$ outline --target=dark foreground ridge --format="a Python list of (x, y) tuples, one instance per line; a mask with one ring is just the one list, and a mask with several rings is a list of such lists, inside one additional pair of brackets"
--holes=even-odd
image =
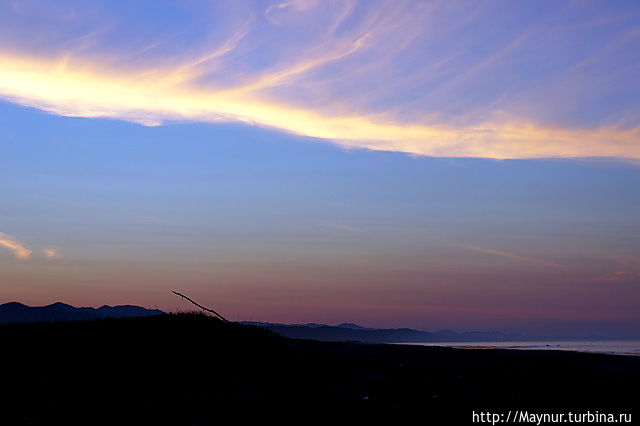
[[(640, 357), (632, 357), (552, 351), (460, 350), (450, 348), (309, 341), (284, 338), (262, 328), (224, 322), (207, 316), (194, 314), (169, 314), (142, 318), (75, 322), (8, 325), (0, 327), (2, 373), (0, 424), (220, 424), (222, 413), (233, 414), (236, 423), (248, 416), (271, 416), (304, 424), (311, 418), (341, 416), (346, 412), (360, 416), (392, 415), (396, 419), (417, 411), (426, 424), (452, 424), (456, 418), (469, 425), (473, 411), (510, 408), (543, 411), (575, 409), (630, 412), (637, 405), (637, 386), (640, 381)], [(447, 420), (440, 423), (431, 423), (436, 419)]]

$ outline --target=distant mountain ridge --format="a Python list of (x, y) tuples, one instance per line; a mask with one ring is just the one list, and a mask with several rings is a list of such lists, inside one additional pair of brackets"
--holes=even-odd
[(24, 323), (45, 322), (75, 321), (95, 320), (109, 318), (142, 317), (165, 314), (163, 311), (156, 309), (147, 309), (139, 306), (127, 305), (112, 306), (104, 305), (99, 308), (85, 307), (78, 308), (64, 303), (58, 302), (50, 305), (33, 307), (16, 302), (11, 302), (0, 305), (0, 324)]
[(368, 343), (413, 343), (436, 342), (462, 342), (527, 340), (534, 337), (513, 333), (504, 333), (496, 331), (470, 331), (459, 333), (449, 330), (441, 330), (434, 332), (421, 331), (407, 328), (391, 329), (384, 329), (368, 328), (352, 323), (343, 323), (336, 326), (315, 323), (290, 325), (277, 323), (249, 322), (244, 321), (242, 324), (264, 327), (276, 333), (286, 337), (328, 341), (358, 341)]

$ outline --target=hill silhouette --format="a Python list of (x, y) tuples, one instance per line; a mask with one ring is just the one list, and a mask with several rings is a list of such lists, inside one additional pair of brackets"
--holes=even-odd
[(345, 411), (361, 416), (391, 413), (395, 418), (416, 411), (432, 420), (441, 415), (449, 421), (457, 416), (469, 424), (472, 410), (512, 407), (523, 409), (577, 408), (594, 409), (629, 409), (637, 405), (635, 388), (640, 379), (640, 357), (630, 357), (554, 351), (464, 350), (450, 348), (312, 341), (286, 338), (259, 327), (224, 322), (204, 315), (192, 314), (168, 314), (148, 317), (75, 322), (0, 325), (0, 338), (3, 343), (0, 359), (4, 368), (0, 393), (3, 408), (0, 412), (0, 424), (219, 424), (221, 412), (232, 413), (237, 422), (247, 416), (268, 413), (285, 418), (292, 416), (304, 424), (306, 419), (336, 415)]
[(163, 311), (155, 309), (147, 309), (142, 307), (130, 305), (109, 306), (105, 305), (97, 309), (89, 307), (85, 307), (77, 308), (67, 304), (59, 302), (44, 306), (32, 307), (16, 302), (11, 302), (0, 305), (0, 324), (67, 321), (80, 321), (111, 318), (121, 318), (150, 316), (163, 314)]
[(434, 332), (423, 331), (406, 328), (386, 329), (370, 328), (351, 323), (343, 323), (336, 326), (315, 323), (303, 324), (287, 324), (256, 322), (242, 322), (242, 324), (260, 326), (285, 337), (326, 341), (354, 341), (368, 343), (405, 343), (428, 342), (459, 342), (482, 341), (510, 341), (536, 339), (536, 336), (528, 336), (512, 333), (508, 334), (495, 331), (482, 332), (478, 331), (469, 331), (458, 333), (448, 330), (441, 330)]

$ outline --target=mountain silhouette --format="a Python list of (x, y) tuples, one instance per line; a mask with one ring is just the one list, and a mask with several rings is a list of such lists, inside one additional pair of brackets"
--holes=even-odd
[(371, 330), (371, 328), (364, 327), (354, 323), (342, 323), (338, 325), (337, 326), (337, 327), (350, 329), (367, 330)]
[(97, 309), (90, 307), (82, 307), (78, 308), (61, 302), (54, 303), (50, 305), (33, 307), (16, 302), (12, 302), (0, 305), (0, 324), (45, 322), (74, 321), (81, 321), (102, 319), (109, 318), (120, 318), (141, 317), (164, 314), (163, 311), (155, 309), (147, 309), (142, 307), (130, 305), (110, 306), (104, 305)]
[(421, 331), (407, 328), (387, 329), (368, 328), (352, 323), (343, 323), (336, 326), (315, 323), (303, 324), (286, 324), (258, 322), (246, 322), (241, 324), (263, 327), (284, 337), (318, 340), (323, 341), (355, 341), (371, 343), (399, 343), (442, 342), (501, 341), (528, 340), (535, 336), (525, 336), (514, 333), (503, 333), (495, 331), (482, 332), (478, 331), (467, 331), (459, 333), (448, 330), (441, 330), (434, 332)]

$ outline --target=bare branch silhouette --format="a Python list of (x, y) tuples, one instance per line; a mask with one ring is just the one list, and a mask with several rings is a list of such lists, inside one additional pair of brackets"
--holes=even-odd
[(175, 294), (187, 300), (198, 307), (204, 310), (213, 314), (218, 318), (223, 321), (228, 323), (232, 322), (222, 316), (222, 315), (215, 311), (211, 309), (205, 307), (199, 304), (187, 296), (175, 291), (171, 291)]

